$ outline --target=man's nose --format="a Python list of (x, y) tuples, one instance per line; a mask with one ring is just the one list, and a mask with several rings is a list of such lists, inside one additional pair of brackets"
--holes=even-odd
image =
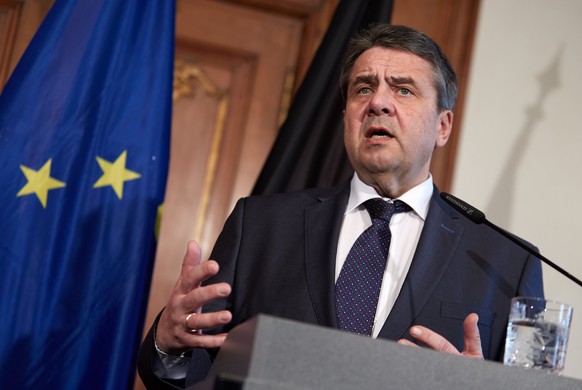
[(388, 91), (382, 89), (378, 89), (374, 94), (374, 96), (370, 99), (369, 104), (368, 113), (371, 115), (389, 115), (394, 113), (394, 109), (392, 99)]

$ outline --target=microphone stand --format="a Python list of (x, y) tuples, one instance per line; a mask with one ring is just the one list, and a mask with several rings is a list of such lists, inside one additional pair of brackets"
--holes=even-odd
[(467, 218), (477, 224), (483, 223), (499, 233), (503, 236), (522, 248), (559, 272), (580, 286), (582, 286), (582, 281), (571, 274), (553, 262), (531, 248), (507, 232), (486, 219), (484, 213), (465, 202), (447, 193), (443, 192), (440, 194), (441, 198)]

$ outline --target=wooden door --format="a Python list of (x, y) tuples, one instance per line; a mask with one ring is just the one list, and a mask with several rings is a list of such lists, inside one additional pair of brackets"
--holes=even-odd
[[(237, 199), (249, 194), (276, 137), (279, 126), (284, 118), (294, 90), (306, 70), (331, 18), (337, 1), (295, 0), (273, 2), (260, 0), (238, 1), (178, 0), (176, 16), (176, 44), (170, 169), (145, 328), (147, 330), (165, 303), (178, 276), (187, 241), (193, 239), (199, 242), (206, 260), (226, 218)], [(143, 388), (138, 379), (136, 388)]]
[(171, 161), (147, 321), (148, 327), (159, 310), (163, 307), (177, 277), (187, 241), (193, 239), (199, 241), (206, 259), (228, 213), (239, 197), (248, 195), (275, 138), (280, 120), (284, 115), (295, 75), (302, 35), (302, 20), (297, 18), (249, 7), (244, 4), (203, 0), (182, 0), (177, 2), (176, 25), (176, 43)]

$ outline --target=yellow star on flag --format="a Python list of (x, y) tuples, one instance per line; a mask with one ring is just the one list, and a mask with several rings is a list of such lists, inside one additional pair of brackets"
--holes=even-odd
[(124, 182), (137, 179), (141, 177), (141, 175), (125, 168), (126, 165), (127, 151), (123, 151), (117, 159), (113, 163), (109, 162), (98, 156), (96, 158), (97, 161), (103, 173), (103, 174), (93, 186), (93, 188), (103, 187), (108, 185), (112, 187), (119, 199), (122, 199), (123, 193)]
[(49, 190), (65, 187), (65, 183), (50, 177), (50, 172), (52, 163), (52, 159), (50, 159), (37, 171), (23, 165), (19, 166), (27, 180), (26, 185), (18, 192), (17, 197), (23, 196), (31, 194), (35, 194), (44, 208), (46, 208), (48, 193)]

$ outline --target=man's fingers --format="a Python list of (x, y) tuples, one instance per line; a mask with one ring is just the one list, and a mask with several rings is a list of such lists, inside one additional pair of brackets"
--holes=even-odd
[(191, 342), (188, 344), (193, 348), (218, 348), (222, 346), (227, 336), (227, 333), (221, 333), (223, 334), (213, 335), (197, 334), (191, 336)]
[(181, 272), (177, 284), (177, 290), (185, 294), (199, 286), (203, 281), (218, 273), (219, 267), (215, 261), (210, 260), (201, 264), (201, 253), (200, 248), (195, 241), (188, 241), (187, 250), (183, 260)]
[(416, 325), (411, 328), (410, 333), (415, 339), (423, 343), (432, 349), (438, 351), (450, 353), (455, 354), (461, 354), (449, 341), (447, 341), (444, 337), (433, 331), (425, 327)]
[(464, 324), (464, 349), (463, 354), (472, 357), (477, 357), (479, 358), (483, 356), (481, 342), (480, 334), (478, 326), (478, 322), (479, 318), (476, 313), (470, 313), (465, 319)]
[(232, 320), (232, 314), (227, 310), (210, 313), (189, 313), (187, 312), (182, 314), (172, 313), (166, 308), (163, 312), (158, 323), (155, 341), (159, 348), (166, 353), (177, 354), (196, 348), (210, 348), (222, 343), (215, 335), (205, 335), (201, 331), (217, 327), (226, 324)]
[(200, 331), (226, 324), (232, 320), (232, 314), (228, 311), (219, 311), (221, 312), (199, 314), (191, 313), (184, 316), (184, 321), (181, 326), (181, 330), (176, 334), (177, 344), (179, 347), (178, 352), (189, 350), (195, 348), (212, 348), (221, 347), (227, 334), (215, 335), (207, 335)]
[[(472, 313), (466, 317), (463, 325), (464, 329), (464, 350), (461, 352), (456, 349), (456, 347), (441, 335), (423, 326), (415, 325), (409, 330), (412, 337), (432, 349), (439, 351), (468, 357), (472, 358), (483, 359), (480, 334), (478, 327), (478, 314)], [(410, 345), (411, 341), (402, 340), (398, 342), (405, 345)]]
[(223, 311), (212, 313), (202, 313), (204, 314), (191, 313), (185, 316), (184, 324), (186, 332), (190, 333), (194, 330), (201, 330), (213, 328), (217, 326), (226, 324), (231, 321), (232, 315), (230, 311), (223, 310)]
[(396, 342), (399, 344), (404, 345), (412, 347), (418, 347), (418, 345), (409, 340), (405, 339), (401, 339)]
[(202, 334), (200, 331), (225, 325), (232, 320), (232, 314), (225, 310), (214, 313), (200, 313), (201, 307), (213, 301), (226, 298), (232, 292), (229, 283), (217, 283), (201, 286), (201, 283), (219, 272), (219, 264), (211, 259), (201, 264), (201, 249), (195, 241), (190, 241), (187, 246), (187, 250), (184, 257), (180, 275), (156, 326), (156, 344), (164, 351), (176, 352), (180, 353), (197, 347), (208, 348), (222, 345), (224, 337)]
[(198, 244), (194, 241), (188, 241), (187, 245), (187, 249), (183, 259), (180, 275), (176, 283), (176, 289), (183, 293), (186, 293), (199, 285), (200, 281), (195, 278), (194, 272), (196, 268), (200, 268), (201, 260), (201, 250)]
[(182, 267), (182, 272), (185, 269), (190, 269), (195, 266), (200, 264), (201, 256), (201, 249), (196, 241), (191, 240), (187, 242), (187, 249), (183, 260)]
[(206, 304), (218, 299), (227, 297), (231, 292), (231, 288), (229, 284), (225, 283), (216, 283), (218, 284), (213, 284), (196, 288), (187, 293), (184, 297), (182, 303), (183, 309), (188, 312), (194, 312)]

